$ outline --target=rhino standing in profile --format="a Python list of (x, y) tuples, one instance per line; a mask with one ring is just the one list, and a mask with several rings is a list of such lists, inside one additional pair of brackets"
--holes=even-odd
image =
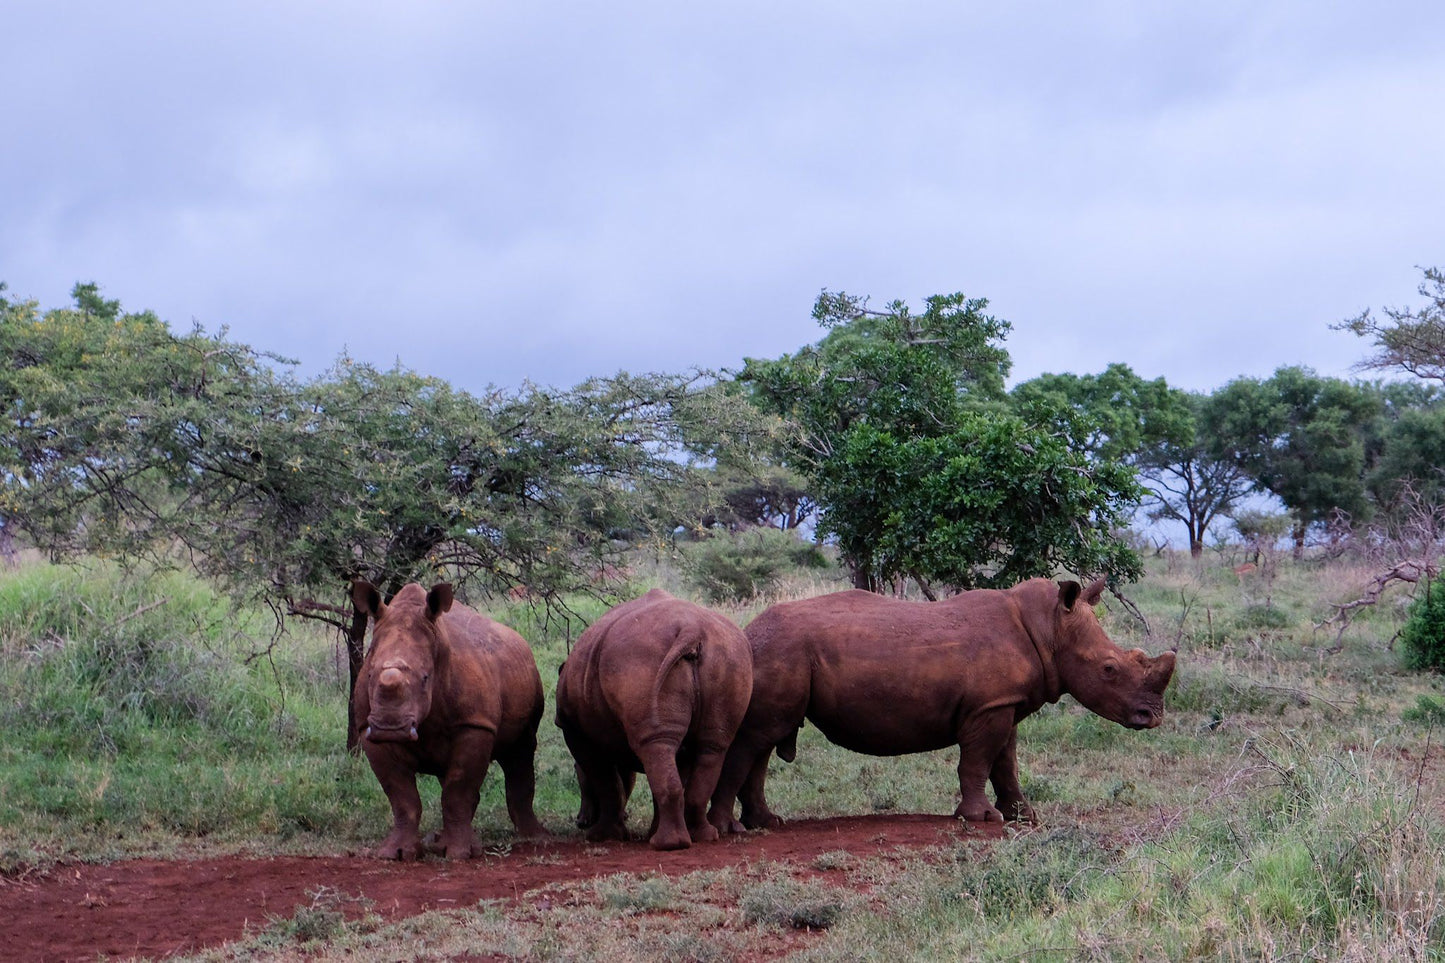
[(403, 587), (387, 605), (375, 587), (363, 580), (352, 584), (353, 605), (374, 619), (372, 643), (361, 668), (353, 697), (352, 718), (365, 754), (391, 805), (395, 826), (375, 852), (381, 858), (415, 859), (423, 852), (420, 834), (421, 802), (416, 783), (417, 773), (435, 775), (441, 783), (442, 825), (436, 845), (447, 858), (467, 858), (480, 852), (472, 826), (484, 777), (493, 758), (502, 766), (509, 818), (522, 835), (546, 834), (533, 812), (535, 739), (544, 708), (543, 688), (532, 651), (518, 633), (454, 601), (451, 585), (442, 582), (428, 590), (415, 583)]
[[(1083, 589), (1078, 582), (1034, 579), (1007, 590), (974, 590), (937, 602), (911, 602), (854, 590), (771, 606), (745, 627), (754, 662), (754, 685), (748, 712), (729, 750), (708, 817), (721, 832), (781, 825), (763, 796), (768, 762), (774, 747), (787, 762), (794, 758), (797, 732), (806, 717), (833, 743), (872, 755), (899, 755), (959, 745), (960, 800), (954, 816), (974, 821), (1035, 820), (1035, 815), (1020, 789), (1016, 756), (1017, 722), (1067, 693), (1098, 715), (1132, 729), (1151, 728), (1163, 721), (1163, 694), (1176, 665), (1173, 651), (1151, 658), (1141, 650), (1124, 651), (1108, 638), (1092, 611), (1106, 587), (1102, 579)], [(741, 825), (734, 820), (734, 802), (741, 796)], [(996, 796), (991, 804), (984, 791), (990, 780)]]

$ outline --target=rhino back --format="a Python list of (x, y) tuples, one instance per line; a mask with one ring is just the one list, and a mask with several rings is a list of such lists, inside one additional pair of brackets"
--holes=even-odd
[(448, 646), (449, 668), (445, 692), (446, 710), (454, 725), (470, 725), (496, 729), (499, 742), (507, 741), (541, 718), (544, 697), (540, 677), (532, 651), (523, 638), (514, 630), (458, 603), (443, 618), (443, 643)]
[[(884, 756), (942, 748), (956, 743), (959, 724), (969, 714), (1002, 705), (1029, 703), (1041, 680), (1041, 666), (1015, 608), (1003, 592), (976, 592), (940, 603), (909, 602), (856, 590), (773, 606), (747, 627), (754, 657), (754, 700), (760, 688), (806, 687), (806, 716), (833, 742), (856, 751)], [(764, 696), (782, 702), (798, 700), (799, 692), (771, 692)]]

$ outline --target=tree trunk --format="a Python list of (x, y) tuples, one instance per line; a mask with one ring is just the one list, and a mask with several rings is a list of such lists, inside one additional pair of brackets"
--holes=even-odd
[(878, 583), (867, 566), (860, 566), (852, 567), (851, 575), (853, 587), (876, 593), (879, 589)]
[(365, 638), (368, 621), (368, 614), (357, 610), (353, 615), (352, 623), (347, 636), (347, 650), (350, 680), (346, 716), (346, 741), (347, 749), (354, 754), (360, 752), (359, 734), (358, 729), (351, 717), (351, 712), (357, 683), (364, 658)]
[(1306, 531), (1306, 524), (1302, 521), (1298, 521), (1293, 532), (1293, 537), (1294, 543), (1292, 556), (1295, 561), (1300, 561), (1304, 555)]

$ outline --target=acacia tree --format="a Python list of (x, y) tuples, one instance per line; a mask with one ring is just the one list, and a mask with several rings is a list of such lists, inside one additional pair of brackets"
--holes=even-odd
[(1214, 423), (1213, 409), (1220, 403), (1217, 396), (1180, 392), (1188, 412), (1188, 421), (1177, 431), (1149, 446), (1136, 461), (1142, 477), (1151, 494), (1148, 511), (1152, 520), (1170, 519), (1185, 524), (1192, 558), (1198, 558), (1203, 552), (1204, 540), (1211, 526), (1221, 517), (1230, 515), (1242, 499), (1256, 489), (1255, 481), (1236, 461), (1220, 454), (1218, 442), (1208, 433), (1208, 426)]
[(1377, 319), (1368, 308), (1357, 316), (1333, 326), (1338, 330), (1345, 330), (1373, 341), (1374, 353), (1359, 364), (1360, 368), (1387, 371), (1404, 371), (1426, 380), (1445, 383), (1445, 272), (1438, 267), (1422, 268), (1423, 278), (1417, 289), (1425, 302), (1417, 308), (1382, 308), (1385, 320)]
[(1127, 578), (1138, 573), (1138, 558), (1109, 536), (1138, 492), (1128, 472), (1111, 463), (1092, 462), (1047, 431), (1008, 414), (1003, 386), (1010, 362), (1002, 343), (1010, 325), (985, 313), (987, 302), (957, 294), (928, 298), (920, 315), (898, 300), (882, 311), (869, 310), (866, 299), (825, 291), (815, 304), (814, 317), (829, 332), (818, 342), (776, 360), (748, 359), (738, 376), (760, 405), (789, 419), (798, 429), (791, 462), (808, 478), (821, 509), (819, 531), (834, 538), (856, 586), (876, 591), (900, 576), (913, 577), (930, 597), (935, 581), (959, 588), (1008, 583), (1064, 565), (1081, 572), (1101, 571)]
[(97, 308), (78, 290), (76, 307), (41, 314), (33, 304), (7, 304), (1, 336), (13, 362), (0, 373), (0, 397), (5, 398), (3, 515), (55, 557), (91, 552), (184, 561), (238, 596), (262, 600), (279, 615), (320, 619), (346, 630), (354, 684), (366, 623), (345, 603), (349, 581), (364, 577), (391, 593), (409, 580), (440, 575), (483, 592), (525, 583), (530, 593), (556, 603), (566, 589), (607, 590), (596, 582), (619, 550), (600, 520), (642, 516), (643, 499), (664, 500), (695, 481), (695, 438), (767, 432), (750, 404), (708, 388), (713, 379), (702, 373), (595, 378), (569, 391), (491, 389), (479, 397), (398, 367), (386, 372), (344, 357), (325, 375), (299, 382), (275, 359), (200, 329), (178, 336), (152, 315), (122, 315), (110, 301)]
[[(1383, 451), (1373, 467), (1368, 485), (1378, 501), (1387, 507), (1437, 498), (1442, 488), (1440, 452), (1445, 451), (1445, 426), (1435, 393), (1396, 384), (1380, 387), (1385, 413), (1379, 444)], [(1372, 341), (1373, 353), (1358, 364), (1358, 368), (1383, 371), (1404, 371), (1422, 380), (1445, 385), (1445, 271), (1434, 267), (1422, 268), (1422, 279), (1416, 291), (1424, 299), (1420, 307), (1382, 308), (1383, 321), (1368, 310), (1333, 327)]]
[(1380, 450), (1365, 482), (1378, 509), (1389, 512), (1412, 501), (1445, 502), (1445, 405), (1437, 404), (1402, 409), (1388, 419), (1380, 433)]

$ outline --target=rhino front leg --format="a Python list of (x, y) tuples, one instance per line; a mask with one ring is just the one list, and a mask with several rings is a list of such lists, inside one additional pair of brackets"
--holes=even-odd
[(423, 850), (419, 829), (422, 806), (414, 772), (394, 749), (364, 742), (364, 750), (390, 805), (393, 817), (393, 827), (390, 833), (372, 852), (377, 858), (411, 860), (420, 858)]
[[(739, 732), (727, 753), (712, 799), (708, 820), (721, 832), (741, 833), (746, 829), (777, 829), (784, 821), (770, 810), (766, 802), (765, 790), (769, 761), (777, 744), (790, 747), (786, 758), (791, 761), (797, 725), (779, 735), (769, 731)], [(734, 801), (741, 801), (741, 822), (733, 818)]]
[(1017, 739), (1017, 724), (1012, 727), (1007, 743), (995, 758), (990, 774), (990, 780), (996, 793), (996, 806), (1006, 820), (1033, 823), (1037, 822), (1036, 814), (1027, 801), (1020, 787), (1016, 755)]
[(630, 789), (631, 779), (622, 776), (611, 755), (571, 727), (563, 727), (564, 740), (574, 758), (581, 799), (578, 817), (579, 828), (587, 829), (586, 839), (593, 842), (628, 839), (625, 809), (628, 798), (623, 786)]
[(480, 851), (472, 825), (480, 797), (480, 789), (491, 761), (495, 734), (484, 729), (468, 729), (454, 739), (451, 763), (442, 779), (441, 803), (443, 820), (439, 843), (442, 852), (449, 859), (466, 859)]
[(1014, 728), (1014, 710), (1010, 705), (980, 712), (965, 719), (959, 730), (960, 759), (958, 769), (960, 784), (960, 802), (954, 813), (955, 817), (971, 821), (988, 822), (1003, 822), (1003, 815), (987, 799), (985, 788), (996, 761), (1009, 740)]

